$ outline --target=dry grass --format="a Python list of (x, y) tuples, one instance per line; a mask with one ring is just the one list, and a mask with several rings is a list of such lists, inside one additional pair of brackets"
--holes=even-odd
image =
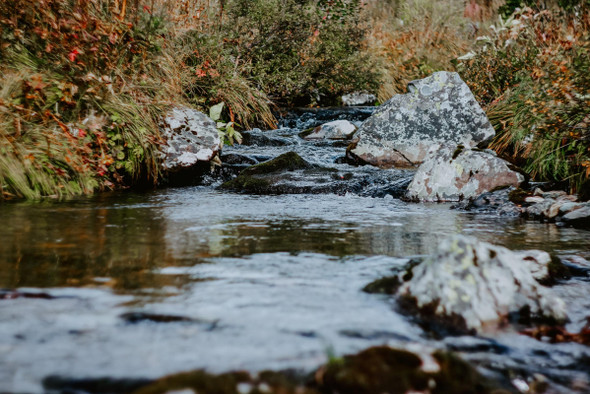
[[(397, 94), (406, 92), (406, 84), (412, 80), (426, 77), (436, 71), (454, 69), (453, 60), (471, 50), (475, 40), (473, 22), (463, 16), (465, 3), (463, 0), (445, 0), (441, 1), (423, 0), (391, 0), (369, 2), (365, 9), (368, 31), (368, 51), (380, 61), (382, 69), (382, 83), (377, 97), (382, 102)], [(486, 21), (496, 15), (495, 9), (502, 3), (497, 0), (491, 0), (481, 5)], [(484, 31), (489, 22), (479, 24), (480, 32)]]

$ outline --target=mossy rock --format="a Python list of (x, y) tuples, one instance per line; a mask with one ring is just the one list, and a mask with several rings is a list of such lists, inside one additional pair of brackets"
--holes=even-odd
[(438, 372), (427, 372), (422, 369), (423, 363), (420, 357), (407, 351), (394, 349), (384, 346), (370, 348), (356, 355), (344, 357), (339, 363), (331, 363), (316, 373), (316, 379), (320, 374), (319, 390), (324, 393), (354, 394), (403, 393), (414, 391), (437, 393), (493, 393), (497, 394), (511, 392), (502, 390), (500, 383), (488, 380), (467, 363), (451, 353), (437, 352), (432, 355), (438, 363), (440, 368)]
[(362, 185), (363, 179), (355, 182), (353, 174), (349, 173), (340, 174), (337, 169), (319, 166), (307, 162), (294, 152), (288, 152), (272, 160), (249, 167), (241, 172), (236, 178), (221, 185), (219, 189), (232, 191), (263, 195), (268, 194), (307, 194), (334, 193), (343, 194), (347, 192), (360, 189)]
[(476, 393), (480, 394), (491, 393), (498, 394), (514, 392), (506, 382), (496, 382), (483, 377), (475, 368), (452, 353), (437, 351), (431, 355), (438, 365), (438, 371), (424, 371), (422, 359), (414, 353), (385, 346), (373, 347), (356, 354), (333, 359), (309, 375), (291, 371), (263, 371), (254, 376), (246, 372), (234, 372), (217, 375), (210, 374), (201, 370), (173, 375), (146, 384), (133, 393), (138, 394), (159, 394), (178, 390), (191, 389), (198, 393), (215, 394), (234, 394), (241, 393), (258, 394), (262, 392), (276, 394), (375, 394), (388, 393), (393, 394), (417, 391), (436, 393)]
[(268, 174), (280, 171), (290, 171), (313, 168), (313, 166), (302, 158), (295, 152), (289, 152), (284, 154), (283, 154), (272, 160), (251, 167), (243, 171), (241, 175), (249, 176), (253, 175)]
[(269, 161), (249, 167), (240, 173), (236, 178), (221, 185), (219, 189), (257, 193), (265, 193), (273, 182), (271, 174), (277, 174), (282, 172), (309, 169), (315, 167), (303, 159), (296, 152), (289, 152)]
[(395, 294), (395, 293), (401, 284), (401, 282), (398, 276), (389, 276), (382, 278), (378, 279), (370, 283), (363, 288), (363, 292), (374, 294)]

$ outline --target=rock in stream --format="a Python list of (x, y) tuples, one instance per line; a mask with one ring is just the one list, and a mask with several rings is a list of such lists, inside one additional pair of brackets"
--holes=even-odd
[(428, 259), (411, 270), (411, 278), (399, 288), (398, 295), (412, 299), (423, 313), (440, 316), (457, 321), (462, 321), (467, 329), (479, 331), (487, 327), (499, 325), (509, 314), (527, 310), (531, 315), (562, 321), (567, 318), (565, 303), (539, 282), (549, 277), (549, 266), (551, 259), (548, 253), (536, 250), (516, 252), (469, 237), (456, 235), (443, 241), (439, 246), (436, 256)]
[(475, 147), (486, 142), (494, 136), (495, 132), (488, 119), (468, 87), (461, 79), (457, 73), (445, 72), (438, 72), (426, 78), (408, 83), (408, 94), (396, 95), (377, 109), (371, 117), (363, 123), (356, 135), (358, 140), (349, 154), (370, 164), (381, 167), (413, 167), (419, 165), (425, 158), (430, 150), (435, 150), (445, 146), (455, 146), (461, 144), (466, 147)]

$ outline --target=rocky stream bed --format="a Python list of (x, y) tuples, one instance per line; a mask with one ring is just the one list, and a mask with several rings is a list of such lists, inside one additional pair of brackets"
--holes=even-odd
[[(166, 392), (199, 393), (349, 393), (420, 392), (446, 393), (513, 392), (581, 393), (590, 391), (590, 361), (589, 334), (582, 335), (590, 313), (590, 231), (480, 208), (491, 204), (452, 207), (451, 203), (415, 203), (403, 199), (416, 169), (386, 169), (355, 165), (343, 138), (314, 137), (312, 128), (330, 121), (347, 120), (357, 126), (375, 111), (373, 107), (295, 111), (283, 116), (279, 130), (244, 132), (244, 144), (224, 148), (220, 160), (225, 164), (193, 185), (142, 193), (114, 193), (66, 202), (14, 203), (0, 205), (0, 322), (0, 392), (25, 393), (162, 393)], [(496, 275), (499, 294), (490, 288), (489, 295), (503, 309), (500, 295), (510, 288), (519, 307), (526, 306), (531, 314), (507, 312), (502, 321), (491, 327), (480, 324), (487, 310), (456, 323), (417, 311), (424, 288), (434, 288), (419, 262), (437, 255), (466, 264), (464, 279), (477, 274), (478, 267), (507, 267)], [(522, 261), (553, 263), (545, 274), (521, 277), (510, 251), (541, 250), (552, 255), (520, 254)], [(439, 245), (452, 234), (468, 236), (452, 242), (464, 249), (489, 255), (490, 262), (465, 263), (465, 255)], [(413, 304), (395, 293), (400, 286), (407, 293), (418, 292)], [(248, 170), (253, 178), (235, 178), (242, 170), (263, 162), (268, 166)], [(443, 284), (438, 305), (454, 300)], [(459, 286), (461, 299), (468, 305), (469, 286)], [(289, 171), (274, 172), (278, 156)], [(529, 290), (539, 304), (519, 296)], [(179, 178), (175, 181), (194, 184), (194, 179)], [(434, 275), (444, 281), (448, 271)], [(454, 304), (447, 309), (461, 314)]]

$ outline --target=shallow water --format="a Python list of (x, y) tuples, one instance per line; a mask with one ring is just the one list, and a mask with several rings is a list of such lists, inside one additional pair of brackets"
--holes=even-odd
[[(157, 378), (167, 374), (201, 368), (216, 372), (240, 369), (251, 370), (297, 368), (309, 370), (326, 361), (329, 354), (346, 354), (384, 343), (417, 351), (422, 347), (454, 349), (488, 371), (513, 370), (514, 379), (523, 381), (539, 372), (553, 380), (564, 393), (567, 387), (582, 392), (588, 388), (590, 349), (579, 344), (547, 344), (520, 335), (509, 329), (481, 337), (453, 337), (442, 340), (431, 339), (411, 318), (398, 310), (392, 299), (360, 291), (368, 283), (383, 276), (412, 257), (429, 255), (446, 235), (462, 233), (514, 249), (541, 249), (564, 256), (575, 255), (590, 259), (590, 232), (511, 218), (471, 214), (450, 209), (449, 205), (409, 204), (393, 198), (375, 198), (352, 195), (307, 195), (251, 196), (216, 191), (214, 185), (161, 190), (144, 194), (114, 193), (69, 202), (15, 203), (0, 205), (0, 288), (17, 289), (19, 293), (5, 293), (0, 299), (0, 392), (43, 392), (42, 379), (54, 375), (77, 379), (90, 377)], [(579, 330), (590, 313), (590, 283), (587, 278), (574, 278), (553, 287), (569, 306), (571, 331)], [(305, 159), (305, 151), (313, 151), (316, 158), (343, 154), (344, 147), (327, 146), (316, 148), (297, 143)], [(254, 147), (239, 147), (233, 150), (255, 154)], [(373, 171), (345, 166), (351, 171)], [(293, 139), (294, 131), (282, 131)], [(31, 297), (42, 292), (46, 298)]]

